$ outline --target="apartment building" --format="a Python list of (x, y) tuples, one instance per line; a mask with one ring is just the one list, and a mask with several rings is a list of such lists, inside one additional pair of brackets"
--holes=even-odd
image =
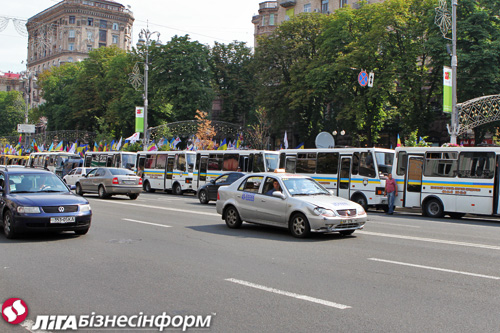
[(28, 53), (27, 66), (28, 72), (39, 73), (54, 66), (58, 66), (62, 63), (80, 61), (88, 56), (89, 51), (99, 47), (115, 45), (121, 49), (130, 50), (132, 41), (132, 27), (134, 20), (132, 12), (116, 1), (110, 0), (64, 0), (30, 18), (26, 24), (28, 32)]
[[(257, 43), (257, 38), (258, 36), (271, 34), (281, 23), (288, 20), (294, 16), (303, 13), (310, 13), (314, 12), (326, 14), (332, 13), (336, 10), (349, 5), (353, 8), (358, 8), (360, 0), (279, 0), (277, 1), (266, 1), (259, 4), (259, 10), (258, 15), (253, 16), (252, 21), (255, 27), (254, 32), (255, 43)], [(367, 4), (374, 3), (379, 3), (385, 0), (367, 0)]]
[(21, 75), (17, 73), (7, 72), (5, 73), (0, 71), (0, 91), (22, 91), (23, 89), (22, 81), (21, 79)]

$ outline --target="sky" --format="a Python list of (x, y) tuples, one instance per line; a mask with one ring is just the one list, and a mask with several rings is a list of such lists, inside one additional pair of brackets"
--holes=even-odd
[[(254, 26), (251, 22), (252, 16), (258, 14), (259, 4), (266, 0), (127, 0), (116, 0), (125, 6), (129, 5), (135, 19), (133, 27), (133, 46), (137, 41), (139, 32), (149, 24), (149, 31), (160, 31), (160, 40), (164, 43), (168, 42), (175, 35), (183, 36), (188, 34), (192, 40), (196, 40), (203, 44), (213, 45), (215, 41), (226, 44), (236, 41), (246, 42), (248, 47), (253, 47), (254, 41), (253, 36)], [(0, 0), (0, 23), (2, 18), (10, 19), (6, 28), (0, 32), (0, 72), (10, 72), (18, 73), (26, 69), (25, 59), (27, 58), (27, 38), (19, 34), (14, 27), (13, 19), (26, 20), (40, 12), (60, 2), (60, 0)]]

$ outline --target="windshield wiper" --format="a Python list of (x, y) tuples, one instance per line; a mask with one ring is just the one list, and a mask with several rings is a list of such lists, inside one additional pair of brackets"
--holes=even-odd
[(61, 190), (52, 190), (48, 189), (50, 190), (42, 190), (38, 192), (64, 192)]
[(13, 194), (22, 193), (36, 193), (33, 191), (12, 191), (11, 193)]

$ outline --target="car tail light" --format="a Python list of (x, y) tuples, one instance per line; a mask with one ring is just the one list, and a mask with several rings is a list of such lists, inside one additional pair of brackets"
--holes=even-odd
[(139, 180), (139, 185), (142, 185), (143, 183), (143, 181), (141, 177)]
[(112, 184), (119, 184), (118, 178), (116, 177), (114, 177), (112, 181)]
[(217, 200), (220, 200), (220, 195), (218, 191), (217, 194)]

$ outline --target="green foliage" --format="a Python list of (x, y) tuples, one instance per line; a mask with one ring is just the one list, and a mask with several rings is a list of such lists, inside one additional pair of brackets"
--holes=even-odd
[(127, 151), (132, 152), (142, 151), (142, 143), (139, 141), (136, 142), (132, 144), (124, 145), (122, 149), (123, 151)]
[(420, 137), (420, 140), (417, 140), (418, 136), (418, 129), (417, 129), (413, 131), (412, 131), (404, 142), (404, 146), (409, 147), (430, 147), (432, 143), (427, 142), (428, 136)]
[(23, 124), (25, 121), (24, 117), (25, 113), (25, 103), (22, 97), (22, 93), (15, 91), (3, 92), (5, 91), (0, 91), (0, 136), (8, 136), (17, 135), (17, 124)]

